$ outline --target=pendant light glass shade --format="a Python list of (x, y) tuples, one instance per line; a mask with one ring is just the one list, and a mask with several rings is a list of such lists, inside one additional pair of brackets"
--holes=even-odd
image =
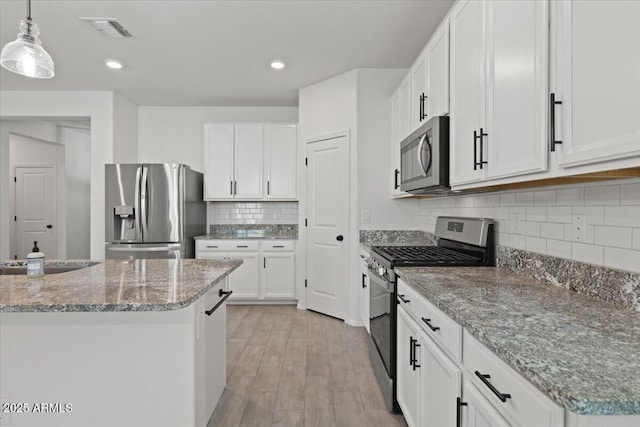
[(19, 28), (20, 32), (16, 40), (5, 45), (0, 55), (0, 65), (4, 68), (10, 71), (27, 77), (43, 79), (48, 79), (53, 77), (55, 72), (52, 57), (43, 49), (39, 36), (39, 30), (36, 23), (32, 22), (30, 16), (21, 21)]

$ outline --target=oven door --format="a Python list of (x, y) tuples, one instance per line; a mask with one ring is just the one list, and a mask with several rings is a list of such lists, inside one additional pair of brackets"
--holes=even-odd
[(388, 281), (369, 268), (370, 290), (370, 327), (371, 337), (384, 364), (389, 378), (395, 378), (395, 340), (396, 318), (395, 283)]

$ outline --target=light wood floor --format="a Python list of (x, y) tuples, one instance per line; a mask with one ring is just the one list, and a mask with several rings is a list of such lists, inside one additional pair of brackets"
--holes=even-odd
[(367, 335), (365, 329), (347, 326), (344, 322), (309, 311), (298, 310), (293, 306), (231, 306), (227, 306), (227, 324), (227, 387), (207, 427), (230, 426), (347, 426), (351, 427), (364, 426), (398, 427), (407, 425), (402, 416), (388, 413), (369, 360)]

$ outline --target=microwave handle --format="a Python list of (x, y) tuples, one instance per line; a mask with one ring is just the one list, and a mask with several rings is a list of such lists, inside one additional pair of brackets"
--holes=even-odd
[(421, 153), (424, 145), (426, 141), (426, 132), (422, 137), (419, 143), (417, 153), (417, 161), (426, 178), (427, 172), (425, 168), (425, 166), (422, 161)]

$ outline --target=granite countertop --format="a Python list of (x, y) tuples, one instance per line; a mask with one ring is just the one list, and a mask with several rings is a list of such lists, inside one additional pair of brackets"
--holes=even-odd
[(558, 404), (575, 413), (586, 415), (640, 415), (640, 314), (572, 291), (552, 286), (531, 278), (494, 267), (427, 268), (397, 268), (397, 273), (405, 282), (438, 307)]
[[(0, 275), (0, 312), (75, 312), (98, 311), (167, 311), (183, 308), (191, 304), (242, 264), (242, 260), (217, 260), (172, 259), (168, 260), (116, 260), (88, 261), (46, 261), (45, 268), (53, 266), (64, 267), (87, 266), (78, 270), (62, 273), (46, 275), (40, 278), (29, 278), (25, 275)], [(21, 263), (14, 261), (0, 262), (0, 267), (11, 266)]]
[(435, 245), (436, 239), (433, 234), (418, 230), (360, 230), (360, 247), (369, 253), (372, 246), (431, 246)]
[(286, 233), (264, 231), (266, 232), (246, 233), (248, 232), (226, 233), (212, 233), (193, 237), (196, 240), (296, 240), (298, 239), (297, 235)]

